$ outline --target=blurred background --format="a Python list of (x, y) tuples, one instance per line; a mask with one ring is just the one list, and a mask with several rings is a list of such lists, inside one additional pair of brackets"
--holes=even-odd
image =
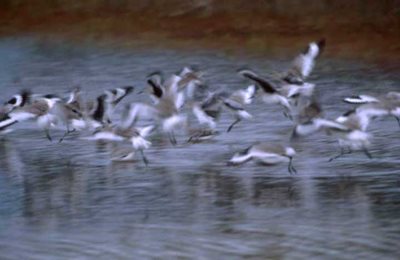
[(373, 0), (340, 0), (336, 1), (320, 0), (257, 0), (252, 1), (240, 0), (219, 1), (213, 0), (95, 0), (80, 1), (60, 0), (3, 0), (0, 4), (0, 31), (2, 35), (33, 34), (43, 37), (61, 37), (79, 41), (90, 40), (100, 43), (111, 43), (128, 46), (136, 46), (142, 43), (166, 46), (190, 47), (194, 45), (234, 51), (259, 51), (282, 55), (282, 48), (304, 46), (304, 42), (323, 36), (328, 39), (330, 47), (327, 52), (333, 55), (365, 57), (370, 58), (390, 58), (400, 53), (400, 0), (377, 1)]

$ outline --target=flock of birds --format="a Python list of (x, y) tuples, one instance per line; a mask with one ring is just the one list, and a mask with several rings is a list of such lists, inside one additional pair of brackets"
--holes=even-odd
[[(119, 103), (128, 95), (135, 91), (133, 86), (127, 86), (105, 91), (94, 100), (87, 101), (82, 98), (81, 88), (77, 87), (65, 99), (55, 95), (33, 94), (25, 90), (9, 99), (0, 109), (0, 134), (4, 135), (11, 131), (13, 125), (26, 121), (36, 121), (39, 128), (44, 130), (46, 137), (51, 141), (50, 129), (61, 126), (66, 131), (59, 141), (61, 143), (71, 132), (84, 131), (90, 135), (84, 139), (131, 143), (130, 151), (111, 159), (115, 161), (135, 161), (135, 155), (139, 152), (145, 164), (150, 163), (143, 152), (151, 146), (148, 137), (156, 131), (167, 137), (173, 146), (177, 144), (175, 133), (184, 129), (188, 135), (188, 142), (195, 143), (210, 139), (218, 135), (217, 126), (222, 111), (230, 111), (235, 119), (226, 131), (230, 132), (237, 124), (252, 117), (246, 109), (256, 97), (260, 97), (263, 102), (280, 106), (284, 117), (293, 122), (294, 126), (291, 138), (297, 138), (321, 131), (336, 138), (341, 148), (340, 153), (329, 160), (333, 160), (357, 150), (362, 151), (370, 158), (372, 157), (368, 150), (370, 144), (371, 134), (366, 131), (370, 122), (373, 118), (393, 116), (400, 123), (400, 92), (390, 92), (382, 96), (362, 95), (345, 98), (345, 102), (358, 106), (335, 119), (326, 119), (314, 93), (315, 84), (305, 81), (313, 69), (316, 60), (325, 47), (325, 39), (307, 44), (307, 48), (295, 58), (289, 70), (276, 75), (260, 76), (250, 69), (240, 69), (237, 74), (253, 83), (249, 86), (231, 93), (224, 91), (209, 92), (204, 83), (203, 72), (187, 67), (165, 79), (161, 72), (155, 72), (147, 76), (147, 88), (136, 93), (140, 94), (147, 93), (151, 99), (151, 103), (138, 102), (126, 105), (121, 115), (116, 115), (115, 110)], [(297, 154), (292, 147), (264, 142), (255, 144), (240, 152), (235, 153), (227, 163), (231, 165), (241, 164), (251, 160), (267, 165), (288, 162), (288, 172), (296, 173), (291, 160)], [(188, 109), (197, 121), (198, 128), (191, 128), (186, 113)]]

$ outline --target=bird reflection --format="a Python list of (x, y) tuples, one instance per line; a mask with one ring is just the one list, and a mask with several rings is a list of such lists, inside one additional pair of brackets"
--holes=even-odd
[(254, 204), (258, 206), (262, 205), (266, 205), (272, 207), (287, 207), (300, 206), (303, 199), (301, 187), (299, 185), (298, 181), (290, 178), (274, 178), (266, 176), (258, 177), (253, 177), (253, 185), (254, 189), (252, 198)]

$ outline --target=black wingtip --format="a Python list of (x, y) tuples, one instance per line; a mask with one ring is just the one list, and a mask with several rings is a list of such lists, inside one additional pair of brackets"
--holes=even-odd
[(134, 91), (134, 86), (126, 86), (122, 88), (125, 89), (126, 93), (127, 94), (128, 94)]
[(317, 43), (318, 47), (320, 51), (321, 53), (325, 47), (326, 43), (326, 39), (325, 38), (321, 38)]
[(43, 96), (44, 98), (49, 99), (58, 98), (60, 97), (54, 94), (47, 94)]
[(151, 79), (149, 78), (147, 81), (148, 84), (152, 87), (153, 91), (153, 93), (156, 97), (161, 98), (163, 94), (163, 91), (161, 87)]
[(352, 109), (350, 110), (345, 112), (342, 116), (348, 117), (349, 116), (352, 114), (356, 113), (356, 109)]

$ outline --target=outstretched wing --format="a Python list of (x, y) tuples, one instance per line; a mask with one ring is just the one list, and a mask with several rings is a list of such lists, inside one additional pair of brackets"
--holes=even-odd
[(253, 81), (267, 93), (272, 93), (270, 94), (277, 92), (277, 87), (271, 82), (259, 76), (254, 72), (250, 70), (246, 69), (238, 71), (238, 74)]
[(312, 42), (307, 46), (306, 50), (299, 54), (294, 60), (291, 67), (283, 78), (287, 83), (301, 85), (304, 81), (311, 73), (314, 67), (315, 63), (315, 59), (317, 58), (324, 48), (326, 43), (325, 39), (321, 39), (320, 41), (316, 42)]

